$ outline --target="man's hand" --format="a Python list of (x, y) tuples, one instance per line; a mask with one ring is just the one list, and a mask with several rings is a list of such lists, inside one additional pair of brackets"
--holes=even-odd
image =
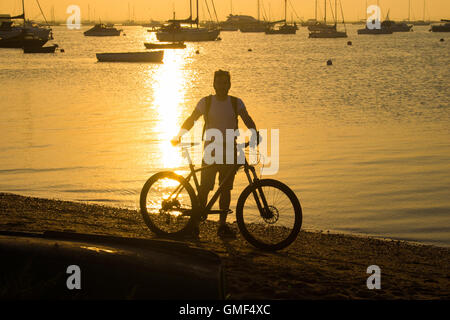
[(179, 136), (174, 137), (171, 141), (171, 143), (173, 146), (177, 146), (181, 141), (181, 137)]
[(252, 132), (252, 134), (250, 140), (250, 146), (255, 147), (259, 145), (262, 140), (262, 138), (259, 133), (259, 131), (255, 131), (257, 132)]

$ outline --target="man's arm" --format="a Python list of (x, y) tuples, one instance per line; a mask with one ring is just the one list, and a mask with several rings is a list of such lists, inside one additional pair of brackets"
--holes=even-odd
[(246, 110), (244, 108), (240, 114), (241, 118), (248, 129), (253, 130), (252, 133), (251, 141), (251, 145), (256, 145), (260, 142), (258, 138), (259, 134), (256, 128), (256, 124), (255, 123)]
[(200, 110), (197, 108), (195, 108), (191, 115), (186, 119), (182, 125), (180, 130), (176, 137), (174, 137), (171, 141), (173, 145), (177, 145), (180, 141), (182, 136), (191, 129), (194, 125), (195, 121), (199, 119), (199, 118), (202, 114)]

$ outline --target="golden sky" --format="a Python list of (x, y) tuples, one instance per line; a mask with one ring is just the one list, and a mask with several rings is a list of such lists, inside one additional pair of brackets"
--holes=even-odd
[[(65, 12), (69, 5), (80, 5), (83, 20), (88, 18), (88, 4), (90, 8), (90, 16), (97, 19), (108, 20), (128, 20), (130, 10), (132, 18), (134, 10), (135, 20), (166, 20), (172, 17), (175, 8), (177, 18), (185, 18), (189, 16), (189, 0), (39, 0), (46, 16), (50, 20), (52, 5), (57, 19), (64, 20), (70, 15)], [(411, 1), (411, 19), (422, 19), (423, 15), (424, 0), (383, 0), (379, 0), (383, 17), (390, 9), (390, 18), (401, 20), (408, 18), (408, 5)], [(257, 17), (257, 0), (213, 0), (220, 20), (224, 20), (231, 11), (231, 3), (235, 14), (247, 14)], [(439, 20), (443, 18), (450, 19), (450, 0), (426, 0), (426, 19)], [(343, 6), (345, 20), (352, 20), (365, 18), (365, 9), (366, 0), (341, 0)], [(314, 18), (314, 6), (315, 0), (289, 0), (300, 18)], [(261, 0), (268, 15), (274, 20), (281, 18), (284, 14), (284, 0)], [(0, 13), (6, 13), (15, 14), (21, 12), (21, 0), (0, 0)], [(26, 13), (29, 18), (40, 19), (39, 10), (36, 0), (25, 0)], [(199, 0), (200, 14), (201, 20), (209, 17), (204, 0)], [(319, 17), (322, 16), (324, 0), (319, 0)], [(290, 9), (287, 16), (297, 18), (294, 12)], [(367, 0), (367, 4), (376, 4), (378, 0)], [(211, 0), (207, 0), (212, 12)]]

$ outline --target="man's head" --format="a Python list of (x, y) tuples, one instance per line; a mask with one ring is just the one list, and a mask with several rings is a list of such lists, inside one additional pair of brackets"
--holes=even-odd
[(227, 71), (219, 70), (215, 72), (214, 77), (214, 88), (216, 92), (216, 95), (220, 97), (225, 97), (227, 96), (231, 86), (231, 80), (230, 73)]

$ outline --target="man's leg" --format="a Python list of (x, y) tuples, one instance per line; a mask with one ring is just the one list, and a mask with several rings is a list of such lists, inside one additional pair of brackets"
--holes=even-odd
[[(231, 190), (227, 189), (226, 189), (224, 190), (223, 190), (220, 196), (219, 203), (220, 210), (229, 210), (231, 199)], [(224, 225), (226, 224), (227, 214), (226, 212), (220, 214), (219, 225)]]

